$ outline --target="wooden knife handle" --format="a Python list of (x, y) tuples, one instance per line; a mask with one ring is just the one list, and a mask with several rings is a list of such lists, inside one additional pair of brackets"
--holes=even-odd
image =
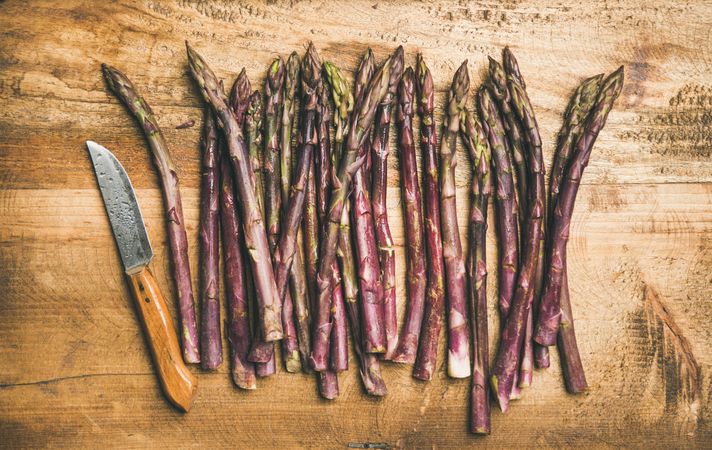
[(189, 411), (197, 386), (197, 380), (184, 364), (175, 329), (164, 298), (150, 269), (146, 266), (139, 272), (128, 275), (141, 321), (143, 325), (161, 385), (165, 394), (172, 403), (184, 412)]

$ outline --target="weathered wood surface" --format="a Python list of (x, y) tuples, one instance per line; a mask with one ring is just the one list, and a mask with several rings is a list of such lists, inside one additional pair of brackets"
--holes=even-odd
[[(0, 343), (0, 446), (127, 447), (229, 446), (234, 447), (344, 447), (351, 443), (373, 442), (405, 447), (530, 446), (712, 446), (710, 399), (712, 283), (712, 3), (698, 1), (520, 2), (275, 2), (269, 5), (180, 0), (164, 2), (0, 2)], [(112, 149), (128, 170), (138, 194), (156, 253), (153, 269), (166, 296), (172, 295), (158, 182), (139, 129), (105, 87), (98, 66), (104, 61), (124, 70), (145, 95), (159, 117), (179, 169), (196, 283), (200, 126), (176, 131), (175, 127), (190, 118), (200, 124), (202, 103), (188, 76), (183, 40), (187, 38), (229, 83), (244, 65), (255, 84), (261, 84), (267, 61), (314, 41), (324, 57), (352, 70), (368, 44), (380, 59), (399, 44), (405, 45), (408, 65), (421, 50), (432, 67), (440, 102), (455, 67), (467, 57), (476, 83), (483, 73), (487, 54), (496, 55), (509, 44), (518, 56), (542, 128), (547, 162), (569, 93), (583, 77), (626, 65), (625, 89), (597, 143), (576, 207), (569, 251), (569, 275), (582, 356), (591, 388), (588, 394), (576, 397), (565, 394), (556, 358), (550, 371), (536, 371), (533, 385), (505, 416), (494, 410), (492, 436), (483, 439), (467, 434), (468, 382), (448, 380), (441, 369), (430, 384), (413, 381), (408, 367), (388, 365), (384, 371), (390, 394), (381, 401), (365, 397), (354, 369), (340, 377), (341, 397), (330, 404), (318, 398), (312, 376), (279, 373), (248, 394), (233, 387), (223, 366), (218, 373), (198, 373), (200, 387), (192, 412), (182, 416), (161, 397), (83, 141), (90, 138)], [(389, 211), (398, 253), (399, 299), (404, 299), (402, 230), (397, 161), (392, 157), (389, 186)], [(466, 223), (469, 168), (461, 148), (458, 176), (461, 225)], [(494, 273), (495, 242), (490, 233), (490, 273)], [(492, 303), (491, 329), (498, 327)]]

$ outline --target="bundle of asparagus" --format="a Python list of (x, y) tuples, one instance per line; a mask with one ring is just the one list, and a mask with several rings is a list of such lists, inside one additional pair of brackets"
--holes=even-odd
[[(459, 379), (471, 376), (471, 432), (490, 433), (490, 386), (503, 413), (531, 382), (534, 367), (548, 367), (548, 346), (558, 344), (567, 391), (577, 394), (588, 388), (575, 336), (566, 267), (566, 247), (575, 199), (594, 144), (623, 85), (623, 67), (604, 78), (602, 74), (586, 79), (576, 90), (565, 113), (552, 168), (547, 205), (542, 144), (535, 115), (516, 57), (505, 47), (502, 64), (490, 57), (488, 78), (476, 93), (476, 109), (466, 107), (470, 82), (466, 60), (456, 71), (448, 94), (438, 152), (432, 75), (420, 54), (415, 69), (404, 70), (402, 46), (378, 68), (370, 48), (361, 61), (352, 93), (339, 68), (321, 60), (311, 42), (303, 59), (293, 52), (286, 62), (276, 57), (268, 67), (264, 92), (253, 91), (244, 68), (228, 96), (203, 59), (186, 43), (191, 72), (209, 108), (204, 120), (200, 237), (202, 305), (200, 342), (193, 308), (186, 239), (176, 172), (152, 111), (123, 74), (108, 66), (102, 66), (109, 85), (142, 125), (161, 177), (180, 309), (184, 359), (215, 370), (222, 362), (218, 285), (219, 227), (222, 235), (231, 378), (241, 389), (255, 389), (256, 378), (276, 373), (274, 341), (280, 341), (287, 372), (316, 371), (320, 396), (332, 400), (340, 394), (337, 373), (348, 369), (347, 317), (364, 390), (375, 397), (387, 394), (378, 359), (414, 364), (413, 377), (430, 381), (435, 371), (444, 304), (447, 299), (448, 375)], [(395, 257), (386, 201), (390, 125), (395, 107), (406, 242), (406, 307), (402, 330), (398, 334)], [(486, 245), (488, 202), (493, 190), (498, 256), (498, 308), (502, 326), (498, 351), (490, 372), (486, 284)], [(469, 248), (464, 258), (458, 223), (455, 172), (458, 134), (469, 154), (473, 173), (469, 227)], [(416, 106), (420, 119), (419, 137), (422, 156), (422, 199), (417, 169), (413, 117)], [(292, 127), (296, 122), (296, 146), (292, 149)]]

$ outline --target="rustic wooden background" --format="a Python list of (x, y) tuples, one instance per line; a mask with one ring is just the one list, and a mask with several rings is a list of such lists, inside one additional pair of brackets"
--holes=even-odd
[[(712, 3), (699, 1), (516, 2), (394, 2), (372, 1), (243, 3), (175, 0), (96, 2), (66, 1), (0, 1), (0, 382), (0, 446), (127, 447), (342, 447), (362, 443), (382, 443), (397, 447), (542, 446), (651, 447), (712, 446), (710, 395), (712, 288)], [(172, 295), (158, 182), (141, 133), (121, 105), (107, 91), (98, 67), (107, 61), (126, 72), (156, 111), (179, 169), (194, 271), (196, 275), (199, 178), (199, 137), (202, 103), (189, 77), (183, 42), (187, 38), (229, 84), (243, 65), (255, 84), (261, 85), (266, 65), (277, 54), (285, 55), (313, 40), (324, 57), (351, 71), (368, 45), (382, 59), (399, 44), (405, 45), (407, 64), (413, 64), (416, 52), (423, 52), (433, 71), (440, 103), (455, 68), (468, 57), (474, 86), (484, 73), (487, 54), (497, 56), (509, 44), (518, 56), (542, 130), (548, 162), (569, 94), (584, 77), (626, 65), (625, 89), (597, 143), (577, 202), (569, 251), (569, 274), (580, 345), (591, 389), (583, 396), (565, 394), (556, 357), (550, 370), (536, 372), (533, 385), (506, 415), (493, 411), (493, 435), (482, 438), (467, 433), (469, 382), (448, 380), (441, 369), (430, 384), (412, 380), (409, 367), (389, 365), (384, 370), (390, 394), (380, 401), (364, 396), (355, 369), (340, 376), (341, 398), (331, 403), (319, 399), (312, 376), (279, 373), (248, 394), (233, 387), (223, 366), (217, 373), (199, 373), (199, 393), (191, 413), (180, 415), (161, 396), (134, 312), (84, 141), (91, 138), (112, 149), (125, 166), (137, 191), (157, 257), (152, 266), (165, 293)], [(389, 203), (402, 278), (403, 242), (396, 158), (392, 158)], [(458, 174), (462, 225), (466, 220), (469, 167), (462, 150)], [(197, 120), (194, 128), (176, 131), (175, 126), (189, 119)], [(490, 271), (494, 273), (495, 241), (490, 236)], [(498, 326), (492, 309), (491, 330)]]

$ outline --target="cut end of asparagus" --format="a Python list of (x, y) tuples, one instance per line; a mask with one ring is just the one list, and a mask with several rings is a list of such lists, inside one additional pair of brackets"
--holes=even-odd
[(232, 372), (232, 377), (234, 384), (241, 389), (246, 390), (255, 390), (257, 386), (256, 385), (256, 379), (253, 372), (252, 376), (247, 376), (243, 373)]
[[(531, 386), (533, 378), (533, 374), (530, 370), (529, 372), (520, 372), (520, 378), (518, 383), (518, 387), (521, 389), (529, 388)], [(514, 389), (513, 392), (514, 394)]]
[(498, 406), (499, 406), (502, 413), (506, 413), (508, 409), (510, 397), (511, 392), (506, 392), (502, 393), (499, 389), (499, 381), (497, 376), (492, 376), (490, 379), (490, 383), (492, 388), (492, 392), (496, 393), (497, 397)]
[(522, 398), (522, 393), (519, 384), (515, 384), (514, 386), (513, 384), (512, 390), (509, 396), (510, 401), (514, 401), (519, 400)]
[(319, 392), (321, 397), (326, 400), (332, 400), (336, 399), (339, 395), (339, 391), (338, 380), (336, 373), (332, 372), (325, 372), (317, 374), (319, 386)]
[(432, 380), (432, 376), (435, 368), (431, 366), (427, 367), (421, 367), (420, 365), (416, 365), (413, 372), (412, 376), (417, 379), (423, 381), (428, 381)]
[(286, 371), (290, 373), (296, 373), (301, 372), (302, 368), (301, 363), (300, 356), (298, 351), (293, 351), (291, 354), (287, 355), (285, 362)]
[(454, 353), (450, 350), (448, 353), (448, 375), (452, 378), (460, 379), (467, 378), (471, 376), (471, 365), (468, 357), (463, 357)]
[(535, 358), (534, 359), (536, 368), (541, 369), (545, 369), (550, 367), (550, 360), (548, 347), (544, 346), (536, 345), (534, 347), (534, 354)]

